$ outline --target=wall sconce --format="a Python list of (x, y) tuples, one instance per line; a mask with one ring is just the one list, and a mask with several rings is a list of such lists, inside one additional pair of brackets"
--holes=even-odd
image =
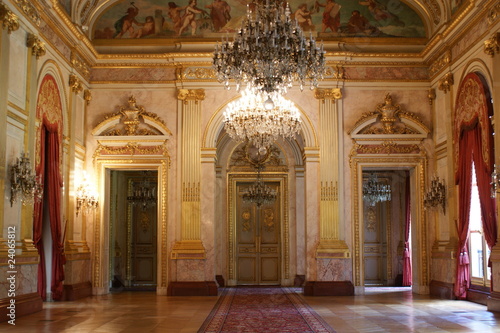
[(32, 204), (42, 199), (43, 197), (43, 186), (32, 171), (30, 160), (27, 154), (22, 153), (20, 158), (18, 158), (15, 164), (11, 166), (11, 172), (10, 176), (11, 184), (11, 197), (10, 202), (12, 207), (15, 202), (20, 199), (23, 205)]
[(492, 180), (490, 184), (492, 186), (491, 191), (491, 197), (494, 198), (496, 197), (496, 193), (500, 191), (500, 166), (498, 166), (495, 164), (493, 168), (493, 171), (491, 177)]
[(83, 182), (79, 186), (76, 191), (76, 217), (83, 210), (87, 215), (91, 210), (95, 210), (98, 206), (98, 196), (96, 192), (92, 190), (89, 182), (87, 178), (87, 174), (84, 172)]
[(443, 180), (442, 182), (437, 175), (431, 180), (431, 187), (425, 195), (424, 200), (424, 204), (425, 208), (433, 208), (441, 205), (443, 209), (443, 214), (445, 214), (446, 200), (446, 187)]

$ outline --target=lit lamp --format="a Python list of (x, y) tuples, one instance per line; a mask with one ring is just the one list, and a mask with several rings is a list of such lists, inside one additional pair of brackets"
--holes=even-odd
[(32, 171), (30, 160), (27, 154), (22, 153), (20, 158), (18, 158), (15, 164), (11, 166), (11, 172), (10, 176), (11, 184), (11, 197), (10, 202), (12, 207), (15, 202), (20, 199), (23, 205), (32, 204), (33, 202), (41, 200), (43, 196), (43, 186)]
[(91, 211), (96, 209), (98, 206), (98, 196), (96, 192), (92, 189), (89, 182), (87, 178), (87, 174), (84, 172), (83, 182), (79, 186), (76, 191), (76, 215), (77, 217), (82, 210), (87, 214)]
[(441, 204), (443, 210), (443, 214), (445, 214), (446, 198), (446, 187), (444, 181), (440, 180), (438, 176), (435, 176), (431, 182), (431, 187), (425, 195), (424, 200), (424, 204), (425, 208), (434, 208)]

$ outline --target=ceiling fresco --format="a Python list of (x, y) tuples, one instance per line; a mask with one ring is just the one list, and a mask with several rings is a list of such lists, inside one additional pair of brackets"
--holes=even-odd
[[(95, 22), (92, 29), (92, 39), (97, 40), (119, 39), (124, 40), (165, 39), (198, 40), (205, 38), (219, 39), (224, 36), (233, 34), (240, 26), (246, 12), (247, 4), (251, 5), (250, 1), (240, 0), (175, 0), (171, 1), (161, 0), (142, 0), (138, 1), (122, 1), (105, 10)], [(292, 18), (296, 18), (303, 30), (308, 31), (325, 40), (346, 37), (392, 38), (390, 37), (419, 38), (426, 37), (426, 30), (422, 20), (416, 12), (406, 4), (398, 0), (319, 0), (315, 1), (289, 0)]]

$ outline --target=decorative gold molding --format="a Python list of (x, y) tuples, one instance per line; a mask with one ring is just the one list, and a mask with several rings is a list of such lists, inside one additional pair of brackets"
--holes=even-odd
[(492, 36), (484, 42), (484, 53), (493, 57), (495, 56), (495, 53), (499, 53), (500, 51), (500, 32), (495, 32), (497, 33), (492, 34)]
[(70, 74), (69, 77), (69, 85), (71, 89), (72, 92), (78, 93), (83, 90), (83, 85), (81, 81), (76, 74)]
[(36, 59), (38, 59), (46, 54), (46, 50), (45, 43), (40, 40), (36, 35), (29, 33), (28, 33), (27, 37), (27, 41), (26, 43), (27, 47), (31, 48), (32, 50), (32, 55), (36, 56)]
[(316, 99), (323, 100), (329, 99), (334, 100), (341, 99), (342, 97), (342, 93), (340, 88), (336, 88), (326, 89), (317, 88), (314, 95)]
[(8, 8), (4, 3), (0, 2), (0, 21), (2, 21), (2, 25), (3, 29), (7, 29), (7, 30), (9, 34), (13, 31), (15, 31), (19, 29), (19, 19), (17, 15), (16, 15), (10, 10)]
[(189, 100), (194, 100), (197, 104), (199, 100), (204, 100), (205, 98), (205, 90), (203, 89), (178, 89), (178, 93), (177, 98), (180, 100), (184, 101), (185, 104)]
[(94, 154), (93, 157), (94, 158), (100, 155), (129, 155), (133, 156), (138, 155), (162, 155), (166, 157), (169, 157), (168, 151), (166, 145), (166, 140), (163, 145), (153, 146), (143, 146), (136, 142), (129, 142), (123, 146), (112, 146), (104, 145), (99, 142)]
[(438, 89), (446, 93), (449, 91), (454, 84), (454, 78), (453, 73), (450, 72), (446, 74), (439, 80), (438, 85)]
[(452, 54), (450, 49), (447, 49), (438, 59), (431, 64), (429, 69), (429, 73), (431, 77), (448, 65), (452, 62)]
[(14, 0), (21, 9), (31, 20), (36, 26), (40, 26), (41, 22), (41, 17), (34, 5), (33, 5), (31, 0)]
[(346, 259), (351, 257), (350, 251), (347, 245), (344, 240), (327, 240), (321, 239), (316, 249), (316, 258), (321, 259)]
[(324, 185), (322, 181), (321, 184), (321, 191), (320, 200), (323, 201), (338, 201), (338, 186), (337, 182), (335, 182), (335, 186), (331, 180), (329, 184), (327, 181)]
[(74, 49), (73, 49), (70, 56), (70, 60), (72, 67), (82, 74), (82, 76), (86, 78), (87, 79), (89, 79), (90, 75), (90, 67), (85, 61), (80, 58)]
[(432, 105), (434, 100), (435, 100), (436, 96), (436, 94), (435, 89), (432, 88), (428, 90), (428, 94), (427, 96), (429, 100), (429, 104)]
[(84, 100), (86, 101), (86, 105), (89, 105), (91, 100), (92, 100), (92, 92), (90, 90), (86, 89), (84, 91)]
[(206, 259), (206, 253), (201, 240), (185, 240), (176, 242), (172, 250), (171, 255), (171, 259), (175, 260), (190, 259), (190, 260), (195, 259), (201, 260)]
[(426, 7), (430, 12), (430, 16), (432, 16), (433, 23), (437, 26), (440, 22), (441, 14), (441, 8), (439, 4), (436, 0), (424, 0), (425, 4), (426, 2)]
[(216, 77), (214, 69), (210, 67), (177, 67), (176, 70), (176, 78), (179, 80), (204, 80), (215, 79)]
[(492, 8), (488, 14), (488, 22), (490, 25), (494, 23), (500, 16), (500, 3), (497, 3), (495, 7)]
[(325, 68), (324, 79), (326, 79), (345, 80), (347, 77), (345, 71), (345, 69), (343, 65), (338, 65), (338, 63), (335, 67), (331, 66), (328, 66)]

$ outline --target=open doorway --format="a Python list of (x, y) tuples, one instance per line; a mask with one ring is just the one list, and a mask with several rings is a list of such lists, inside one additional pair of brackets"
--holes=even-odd
[[(365, 287), (398, 287), (411, 285), (411, 263), (409, 250), (410, 246), (411, 214), (409, 214), (410, 207), (409, 174), (408, 170), (363, 168), (362, 174), (363, 230), (364, 283)], [(405, 283), (402, 282), (404, 274), (406, 276)]]
[(125, 290), (146, 290), (155, 291), (157, 286), (157, 258), (158, 254), (157, 247), (157, 222), (158, 170), (110, 170), (110, 208), (109, 212), (110, 230), (109, 236), (110, 280), (110, 291), (115, 292)]

